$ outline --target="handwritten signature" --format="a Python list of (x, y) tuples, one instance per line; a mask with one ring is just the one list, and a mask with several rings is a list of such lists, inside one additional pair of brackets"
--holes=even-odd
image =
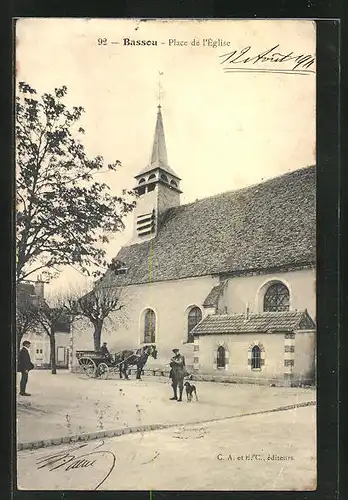
[(90, 451), (80, 454), (80, 450), (86, 451), (84, 449), (89, 446), (88, 443), (79, 445), (76, 447), (70, 447), (57, 453), (50, 454), (39, 458), (36, 462), (38, 471), (40, 469), (46, 468), (50, 471), (61, 469), (65, 471), (75, 470), (81, 468), (86, 468), (93, 467), (99, 459), (106, 456), (110, 456), (111, 458), (110, 466), (106, 470), (105, 475), (95, 488), (96, 491), (106, 480), (109, 477), (115, 466), (116, 458), (113, 452), (99, 449), (105, 442), (101, 442)]
[(284, 53), (277, 51), (279, 44), (254, 55), (253, 55), (251, 46), (247, 46), (241, 49), (220, 55), (221, 60), (220, 64), (223, 65), (224, 72), (259, 72), (272, 73), (295, 74), (306, 74), (315, 73), (314, 66), (315, 56), (308, 54), (301, 54), (297, 55), (292, 52)]

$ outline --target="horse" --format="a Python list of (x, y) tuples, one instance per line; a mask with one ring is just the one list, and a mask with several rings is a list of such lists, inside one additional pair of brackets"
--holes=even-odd
[(116, 355), (115, 363), (118, 364), (119, 362), (119, 370), (121, 380), (124, 374), (125, 379), (129, 379), (128, 374), (128, 368), (131, 366), (137, 366), (136, 379), (141, 380), (141, 374), (144, 367), (147, 361), (149, 356), (151, 356), (155, 359), (157, 359), (157, 350), (155, 345), (148, 345), (150, 346), (145, 346), (134, 351), (128, 350), (124, 350)]

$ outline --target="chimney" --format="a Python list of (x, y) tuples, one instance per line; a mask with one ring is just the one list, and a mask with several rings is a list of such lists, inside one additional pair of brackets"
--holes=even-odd
[(35, 289), (35, 293), (38, 297), (43, 298), (44, 298), (44, 282), (41, 275), (40, 274), (37, 278), (36, 282), (34, 284)]

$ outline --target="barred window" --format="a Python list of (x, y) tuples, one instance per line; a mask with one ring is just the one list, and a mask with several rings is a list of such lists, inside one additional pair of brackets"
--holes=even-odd
[(261, 367), (261, 351), (259, 346), (255, 345), (252, 349), (251, 362), (251, 369), (260, 369)]
[(144, 343), (153, 343), (155, 342), (156, 330), (156, 317), (155, 312), (151, 309), (147, 309), (145, 314), (144, 323)]
[(194, 342), (194, 337), (192, 333), (191, 333), (193, 329), (202, 319), (202, 313), (200, 309), (201, 308), (194, 306), (190, 311), (188, 315), (188, 325), (187, 342), (191, 343)]
[(271, 285), (267, 290), (264, 296), (264, 312), (272, 312), (289, 311), (289, 302), (290, 296), (288, 288), (282, 283), (278, 282)]
[(217, 350), (217, 368), (225, 368), (226, 364), (226, 351), (224, 347), (223, 346), (219, 346)]

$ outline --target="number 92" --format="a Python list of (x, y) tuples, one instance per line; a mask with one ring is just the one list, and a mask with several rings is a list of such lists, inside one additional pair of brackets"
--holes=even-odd
[(103, 45), (107, 45), (107, 38), (99, 38), (98, 37), (97, 42), (99, 46)]

